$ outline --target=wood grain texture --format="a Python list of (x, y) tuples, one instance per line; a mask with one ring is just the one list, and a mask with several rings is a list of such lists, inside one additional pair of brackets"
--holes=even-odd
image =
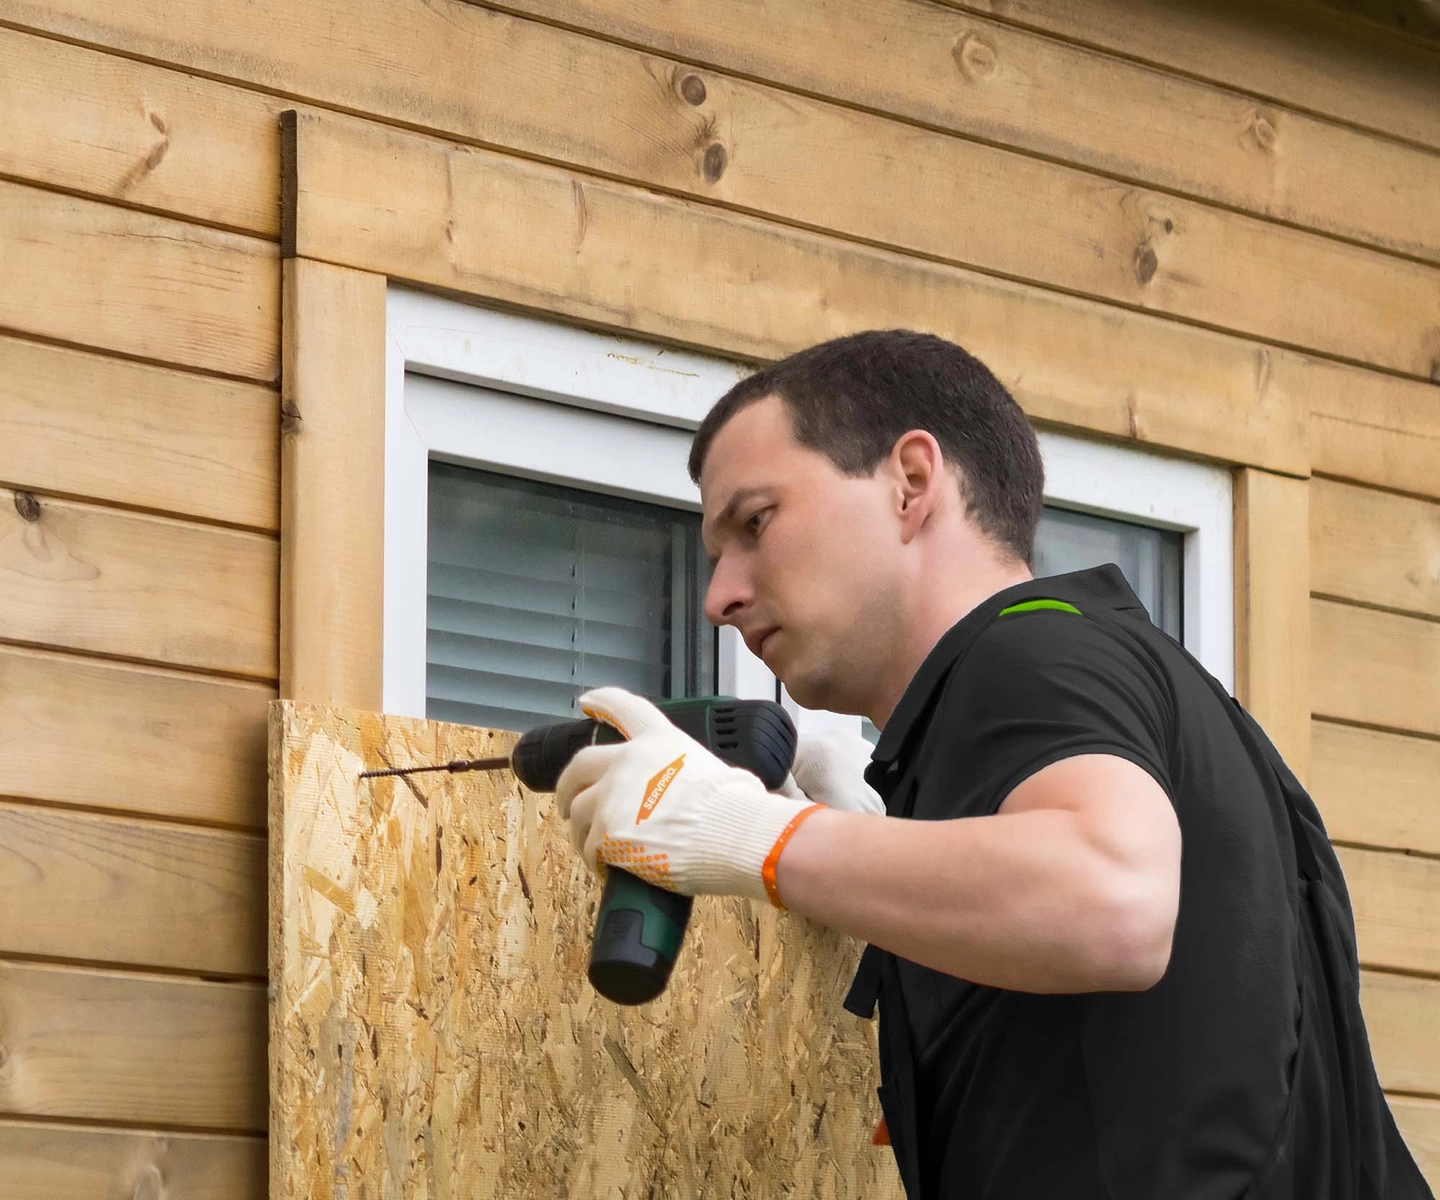
[(1035, 419), (1215, 458), (1300, 474), (1308, 472), (1306, 360), (1299, 360), (1281, 385), (1272, 364), (1286, 353), (1169, 322), (767, 223), (636, 189), (341, 117), (299, 115), (297, 123), (297, 253), (592, 323), (755, 359), (773, 359), (829, 337), (863, 329), (907, 326), (953, 337), (987, 362)]
[(1317, 599), (1311, 601), (1312, 694), (1315, 715), (1431, 735), (1440, 735), (1440, 623)]
[(0, 489), (0, 600), (6, 612), (5, 638), (274, 679), (276, 669), (278, 548), (271, 537)]
[[(1078, 170), (713, 72), (703, 72), (705, 99), (694, 105), (678, 85), (693, 70), (669, 60), (455, 0), (365, 0), (296, 6), (277, 0), (226, 7), (218, 13), (176, 12), (179, 0), (154, 0), (128, 9), (119, 24), (164, 31), (123, 40), (149, 56), (196, 65), (312, 100), (432, 130), (877, 243), (1427, 378), (1440, 360), (1440, 270)], [(338, 22), (347, 30), (343, 40), (327, 35)], [(423, 86), (396, 87), (397, 79), (424, 80)], [(0, 15), (31, 6), (0, 3)]]
[(380, 708), (383, 658), (386, 278), (304, 259), (285, 260), (284, 421), (282, 437), (282, 520), (280, 686), (283, 697)]
[(1134, 0), (1122, 6), (1106, 0), (958, 0), (955, 6), (981, 11), (1064, 38), (1105, 48), (1132, 57), (1434, 147), (1440, 148), (1435, 80), (1440, 77), (1440, 55), (1433, 46), (1395, 36), (1314, 5), (1274, 0), (1200, 0), (1178, 9), (1164, 0)]
[(0, 337), (0, 481), (15, 487), (89, 497), (127, 505), (273, 530), (278, 528), (278, 395), (261, 385), (223, 380), (14, 338)]
[(714, 67), (762, 79), (1262, 215), (1432, 259), (1440, 255), (1440, 223), (1434, 216), (1434, 196), (1440, 192), (1440, 156), (1231, 91), (941, 5), (901, 0), (839, 0), (821, 7), (797, 2), (768, 4), (740, 20), (731, 9), (695, 0), (507, 0), (503, 6)]
[(1308, 532), (1311, 482), (1247, 468), (1234, 473), (1235, 642), (1236, 696), (1260, 723), (1300, 780), (1308, 778), (1311, 727), (1309, 598), (1311, 573)]
[(1364, 970), (1361, 980), (1362, 1006), (1376, 1068), (1383, 1087), (1401, 1091), (1430, 1093), (1440, 1097), (1440, 1024), (1435, 1020), (1440, 1007), (1440, 981)]
[(0, 1073), (0, 1113), (241, 1131), (265, 1129), (265, 1000), (263, 984), (225, 983), (74, 968), (0, 962), (0, 1047), (6, 1051)]
[(275, 694), (273, 687), (0, 646), (0, 699), (8, 735), (0, 739), (0, 795), (135, 812), (263, 829), (265, 824), (266, 707)]
[(1431, 383), (1402, 380), (1371, 372), (1289, 356), (1274, 363), (1281, 386), (1288, 386), (1293, 363), (1305, 374), (1311, 412), (1310, 431), (1314, 470), (1358, 482), (1440, 499), (1440, 388)]
[(264, 976), (265, 969), (265, 846), (263, 837), (238, 832), (194, 829), (156, 822), (0, 803), (0, 952), (222, 974)]
[(252, 237), (219, 231), (89, 200), (0, 181), (0, 274), (8, 283), (0, 292), (0, 327), (104, 350), (273, 383), (278, 375), (279, 311), (279, 260), (274, 245)]
[(288, 104), (275, 98), (163, 68), (7, 29), (0, 31), (0, 121), (7, 133), (0, 145), (0, 174), (271, 237), (278, 236), (278, 112)]
[(622, 1009), (598, 998), (583, 974), (598, 889), (569, 846), (548, 798), (524, 792), (505, 775), (434, 776), (358, 783), (363, 766), (495, 753), (511, 744), (514, 735), (286, 703), (272, 707), (272, 977), (278, 989), (271, 1024), (272, 1200), (342, 1196), (347, 1181), (362, 1178), (379, 1194), (533, 1197), (584, 1196), (899, 1197), (891, 1153), (868, 1145), (879, 1105), (873, 1098), (873, 1030), (839, 1010), (856, 947), (799, 919), (738, 900), (700, 898), (669, 990), (645, 1008)]
[(1390, 1105), (1401, 1132), (1432, 1189), (1440, 1189), (1440, 1100), (1409, 1097), (1390, 1097)]
[(1377, 847), (1411, 849), (1440, 856), (1440, 741), (1339, 725), (1326, 721), (1313, 723), (1313, 758), (1309, 785), (1332, 838)]
[(1440, 902), (1440, 860), (1389, 851), (1365, 850), (1341, 847), (1337, 849), (1351, 896), (1361, 962), (1369, 967), (1440, 974), (1440, 924), (1434, 920)]
[(1310, 541), (1314, 573), (1311, 586), (1316, 593), (1440, 618), (1440, 503), (1407, 498), (1326, 480), (1315, 480), (1312, 486)]
[(204, 1200), (265, 1200), (266, 1144), (262, 1138), (98, 1129), (43, 1122), (31, 1123), (0, 1119), (0, 1163), (5, 1164), (7, 1200)]

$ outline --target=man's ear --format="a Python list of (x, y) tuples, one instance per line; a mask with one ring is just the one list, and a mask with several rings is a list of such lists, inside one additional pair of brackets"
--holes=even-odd
[(907, 542), (916, 535), (929, 517), (942, 504), (944, 484), (948, 473), (942, 450), (933, 435), (923, 430), (911, 430), (900, 437), (893, 447), (887, 463), (896, 515), (902, 523), (902, 539)]

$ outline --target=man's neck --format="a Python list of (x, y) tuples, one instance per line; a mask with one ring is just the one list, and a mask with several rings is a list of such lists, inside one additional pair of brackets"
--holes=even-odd
[(991, 561), (975, 570), (966, 570), (962, 576), (938, 579), (934, 587), (925, 588), (920, 610), (912, 614), (907, 622), (909, 633), (895, 658), (893, 670), (887, 672), (880, 704), (870, 719), (882, 729), (916, 673), (943, 636), (973, 610), (998, 592), (1032, 579), (1034, 574), (1022, 563)]

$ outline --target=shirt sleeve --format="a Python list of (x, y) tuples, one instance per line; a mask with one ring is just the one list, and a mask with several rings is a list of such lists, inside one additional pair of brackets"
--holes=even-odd
[(933, 768), (941, 779), (959, 780), (960, 788), (950, 792), (949, 812), (915, 812), (922, 817), (992, 815), (1015, 787), (1046, 766), (1076, 755), (1104, 753), (1131, 761), (1152, 775), (1174, 803), (1172, 780), (1174, 705), (1163, 675), (1142, 644), (1085, 616), (1062, 611), (1039, 610), (1002, 616), (982, 634), (948, 680), (938, 708)]

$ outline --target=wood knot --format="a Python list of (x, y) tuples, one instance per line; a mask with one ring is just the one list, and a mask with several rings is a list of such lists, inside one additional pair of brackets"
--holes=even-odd
[(728, 161), (728, 157), (724, 146), (718, 142), (713, 142), (706, 147), (702, 162), (702, 173), (707, 183), (714, 184), (720, 179), (726, 168)]
[(1148, 284), (1154, 276), (1158, 268), (1158, 259), (1153, 249), (1147, 245), (1142, 245), (1137, 249), (1134, 259), (1134, 271), (1135, 277), (1142, 286)]
[(1262, 110), (1255, 110), (1251, 115), (1248, 130), (1249, 136), (1261, 151), (1268, 154), (1273, 153), (1279, 136), (1272, 115)]
[(282, 401), (280, 408), (281, 418), (281, 434), (294, 434), (301, 428), (302, 420), (300, 411), (293, 401)]
[(163, 1200), (165, 1193), (164, 1179), (158, 1167), (152, 1163), (141, 1167), (137, 1173), (131, 1193), (131, 1200)]
[(956, 63), (963, 76), (972, 82), (981, 82), (990, 78), (996, 73), (998, 62), (997, 52), (991, 44), (973, 32), (964, 34), (956, 43), (952, 52)]
[(20, 517), (29, 524), (39, 521), (42, 512), (41, 505), (37, 498), (33, 493), (26, 491), (15, 491), (13, 498), (15, 507)]
[(680, 94), (685, 101), (694, 106), (701, 106), (707, 100), (707, 89), (703, 80), (697, 74), (686, 74), (680, 81), (679, 86)]
[(1440, 358), (1433, 360), (1430, 366), (1429, 377), (1431, 383), (1436, 384), (1440, 384)]

